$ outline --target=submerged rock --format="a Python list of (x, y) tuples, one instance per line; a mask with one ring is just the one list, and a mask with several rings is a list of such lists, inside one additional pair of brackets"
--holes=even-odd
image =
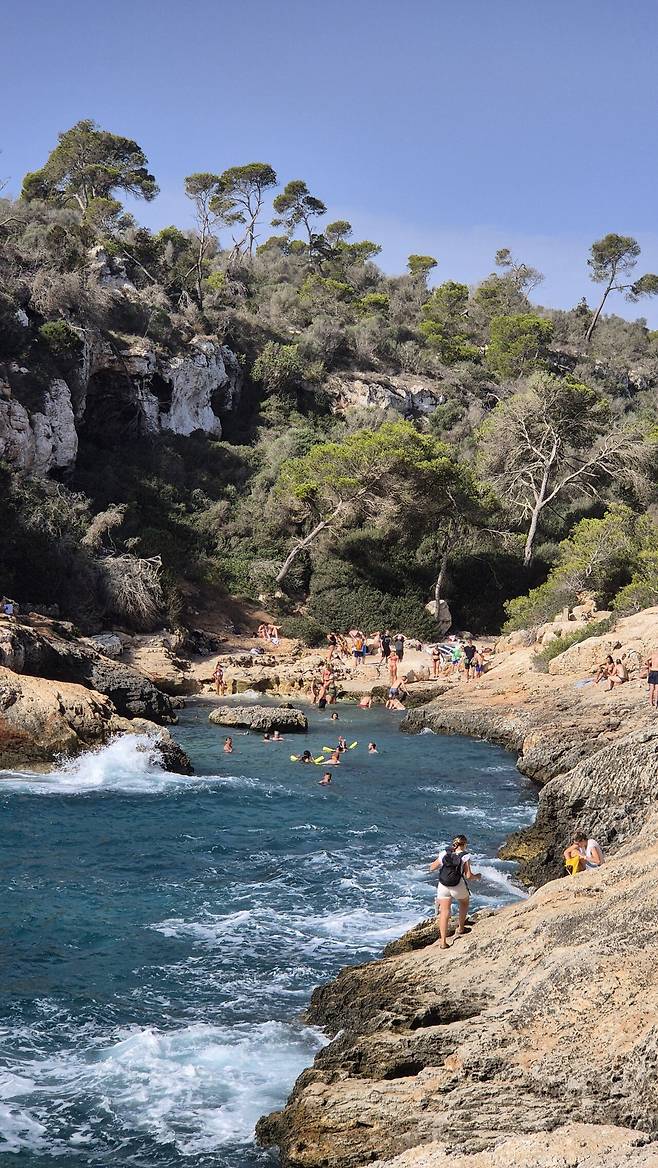
[(252, 706), (233, 706), (225, 705), (214, 709), (209, 715), (209, 720), (214, 724), (232, 727), (246, 728), (266, 732), (273, 730), (299, 732), (305, 732), (308, 728), (307, 718), (300, 710), (284, 707)]

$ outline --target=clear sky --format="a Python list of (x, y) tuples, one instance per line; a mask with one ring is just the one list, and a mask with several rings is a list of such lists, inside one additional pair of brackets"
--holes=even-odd
[[(356, 234), (382, 243), (381, 265), (389, 272), (402, 271), (409, 252), (429, 252), (440, 260), (437, 277), (475, 281), (489, 273), (496, 248), (506, 245), (547, 275), (535, 298), (550, 305), (572, 306), (583, 293), (595, 296), (585, 268), (589, 243), (609, 231), (635, 235), (644, 250), (638, 270), (658, 271), (656, 204), (658, 100), (658, 0), (322, 0), (28, 0), (6, 6), (2, 22), (0, 173), (17, 192), (23, 173), (42, 165), (59, 132), (85, 116), (140, 142), (162, 191), (155, 203), (137, 207), (139, 218), (154, 227), (190, 221), (181, 183), (185, 174), (257, 160), (271, 162), (283, 182), (300, 176), (329, 207), (331, 216), (351, 219)], [(633, 306), (616, 297), (610, 308), (658, 324), (658, 299)]]

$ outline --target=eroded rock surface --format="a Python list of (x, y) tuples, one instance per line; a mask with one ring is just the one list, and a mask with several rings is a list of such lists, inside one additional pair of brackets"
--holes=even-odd
[[(601, 870), (549, 883), (527, 900), (479, 920), (470, 934), (455, 941), (448, 953), (431, 946), (346, 971), (314, 993), (308, 1019), (337, 1035), (298, 1081), (286, 1108), (259, 1121), (258, 1134), (263, 1143), (279, 1143), (285, 1168), (353, 1168), (401, 1155), (400, 1166), (463, 1164), (463, 1168), (489, 1168), (504, 1164), (610, 1168), (658, 1162), (658, 1027), (658, 886), (654, 880), (658, 854), (658, 817), (655, 802), (644, 827)], [(654, 741), (635, 743), (638, 773), (649, 773), (655, 759)], [(560, 1145), (553, 1136), (560, 1127), (566, 1141)]]
[(144, 717), (156, 722), (171, 721), (174, 717), (171, 699), (159, 690), (149, 679), (121, 661), (112, 660), (75, 637), (70, 626), (65, 622), (52, 621), (35, 614), (26, 618), (0, 621), (0, 664), (20, 674), (27, 674), (59, 681), (85, 685), (109, 698), (120, 715), (127, 717)]
[(73, 756), (85, 750), (106, 744), (114, 735), (128, 733), (146, 733), (152, 736), (166, 769), (185, 774), (191, 773), (191, 765), (185, 753), (171, 737), (167, 730), (146, 719), (129, 720), (118, 715), (113, 704), (107, 696), (79, 685), (19, 674), (0, 665), (0, 769), (46, 769), (63, 757)]
[(282, 707), (254, 706), (232, 706), (227, 705), (218, 707), (209, 714), (209, 719), (212, 723), (223, 726), (245, 728), (266, 732), (274, 730), (293, 732), (305, 732), (308, 727), (307, 717), (298, 709)]

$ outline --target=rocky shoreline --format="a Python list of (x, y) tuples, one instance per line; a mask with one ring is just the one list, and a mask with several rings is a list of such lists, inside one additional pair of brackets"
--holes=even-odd
[[(658, 1032), (654, 1026), (658, 1001), (658, 895), (653, 874), (658, 858), (658, 714), (647, 706), (646, 685), (639, 677), (610, 694), (585, 684), (583, 653), (573, 654), (573, 671), (562, 662), (546, 676), (533, 671), (530, 648), (500, 659), (485, 683), (447, 691), (405, 717), (404, 730), (475, 735), (518, 752), (520, 770), (542, 786), (535, 823), (509, 840), (500, 854), (520, 861), (523, 880), (541, 886), (525, 902), (478, 917), (472, 932), (444, 953), (434, 947), (431, 926), (421, 926), (388, 950), (383, 959), (346, 970), (314, 992), (306, 1020), (324, 1028), (333, 1039), (298, 1080), (285, 1108), (261, 1119), (257, 1131), (262, 1144), (279, 1146), (284, 1168), (354, 1168), (382, 1162), (401, 1168), (496, 1168), (504, 1163), (526, 1168), (641, 1168), (658, 1163)], [(603, 869), (562, 880), (561, 851), (575, 826), (584, 826), (612, 853)], [(618, 623), (614, 638), (643, 652), (658, 642), (658, 609)], [(604, 636), (587, 641), (590, 662), (607, 649)]]

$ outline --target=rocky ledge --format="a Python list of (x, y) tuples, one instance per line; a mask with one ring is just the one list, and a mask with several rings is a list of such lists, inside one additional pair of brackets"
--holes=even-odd
[(77, 638), (70, 623), (54, 621), (35, 613), (21, 618), (0, 618), (0, 769), (47, 768), (63, 757), (104, 744), (117, 733), (147, 733), (154, 738), (166, 769), (191, 774), (192, 767), (186, 755), (161, 723), (175, 721), (172, 700), (138, 671), (99, 652), (96, 645)]
[(308, 727), (307, 718), (301, 711), (291, 707), (241, 706), (232, 706), (226, 705), (215, 708), (209, 715), (209, 721), (222, 726), (251, 729), (256, 731), (269, 732), (274, 730), (292, 732), (305, 732)]
[(35, 613), (19, 619), (0, 619), (0, 664), (14, 672), (87, 686), (110, 699), (117, 713), (126, 717), (144, 717), (156, 722), (169, 722), (175, 720), (172, 702), (150, 679), (130, 666), (107, 657), (92, 644), (76, 637), (72, 625), (63, 621), (55, 621)]
[[(314, 993), (307, 1019), (336, 1036), (300, 1077), (284, 1110), (262, 1118), (257, 1129), (260, 1142), (280, 1145), (284, 1168), (356, 1168), (400, 1155), (399, 1166), (455, 1164), (491, 1168), (499, 1164), (559, 1166), (565, 1168), (658, 1163), (658, 1032), (654, 1023), (658, 1006), (658, 887), (653, 876), (658, 859), (658, 813), (653, 812), (639, 833), (600, 870), (547, 884), (527, 900), (478, 919), (472, 931), (444, 953), (432, 944), (345, 971)], [(656, 740), (637, 744), (630, 769), (634, 775), (655, 767)], [(555, 1129), (563, 1132), (565, 1145), (556, 1140)]]
[(166, 769), (183, 774), (191, 773), (192, 767), (185, 753), (172, 738), (168, 730), (144, 718), (128, 719), (119, 715), (109, 697), (81, 685), (57, 682), (34, 676), (21, 675), (0, 666), (0, 769), (46, 769), (61, 759), (105, 744), (115, 735), (129, 733), (147, 733), (153, 737)]
[[(647, 705), (646, 682), (632, 669), (630, 682), (607, 694), (591, 683), (591, 668), (606, 652), (631, 648), (637, 659), (658, 643), (658, 608), (620, 622), (614, 632), (557, 657), (548, 675), (536, 672), (529, 647), (500, 656), (481, 685), (460, 683), (405, 719), (405, 729), (476, 735), (519, 752), (519, 768), (542, 785), (536, 824), (512, 838), (502, 854), (522, 861), (525, 879), (543, 885), (526, 900), (493, 913), (478, 913), (470, 933), (444, 952), (434, 946), (432, 924), (425, 922), (387, 950), (385, 959), (347, 970), (314, 992), (307, 1018), (334, 1038), (298, 1080), (285, 1109), (260, 1119), (259, 1141), (280, 1146), (283, 1168), (361, 1168), (366, 1165), (420, 1168), (647, 1168), (658, 1163), (658, 1031), (655, 1022), (658, 999), (658, 792), (658, 714)], [(561, 879), (561, 851), (576, 825), (587, 829), (611, 852), (603, 869)]]

